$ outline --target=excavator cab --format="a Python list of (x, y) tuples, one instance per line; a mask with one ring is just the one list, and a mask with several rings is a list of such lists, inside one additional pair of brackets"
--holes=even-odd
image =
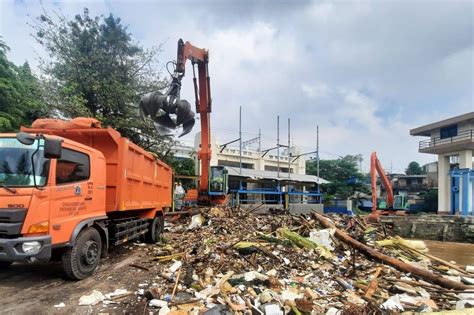
[(393, 199), (394, 199), (393, 205), (394, 206), (390, 207), (387, 205), (387, 201), (384, 199), (377, 199), (377, 209), (380, 210), (409, 210), (408, 197), (407, 195), (401, 194), (399, 195), (394, 195)]
[(380, 210), (387, 210), (387, 202), (383, 199), (377, 199), (377, 209)]
[(222, 166), (211, 166), (210, 176), (209, 181), (209, 187), (208, 191), (210, 196), (214, 195), (214, 196), (218, 195), (222, 196), (223, 195), (227, 195), (228, 191), (228, 171)]
[(407, 195), (401, 194), (399, 195), (395, 195), (394, 198), (394, 202), (393, 209), (396, 210), (409, 210), (408, 197)]

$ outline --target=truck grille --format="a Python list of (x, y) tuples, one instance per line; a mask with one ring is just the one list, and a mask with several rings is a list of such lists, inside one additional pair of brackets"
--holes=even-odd
[(20, 235), (23, 223), (26, 215), (27, 209), (23, 208), (0, 208), (0, 237), (4, 237), (15, 236)]

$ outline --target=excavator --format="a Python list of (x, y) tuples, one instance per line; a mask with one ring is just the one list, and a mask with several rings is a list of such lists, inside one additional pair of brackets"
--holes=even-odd
[[(405, 215), (408, 208), (407, 195), (396, 195), (394, 196), (391, 184), (385, 173), (380, 161), (377, 157), (376, 152), (372, 152), (370, 162), (370, 173), (372, 193), (372, 205), (371, 214), (366, 218), (371, 222), (379, 222), (380, 220), (379, 215)], [(385, 188), (387, 192), (387, 196), (386, 201), (377, 202), (377, 173), (379, 176), (382, 184)]]
[[(210, 166), (211, 152), (210, 115), (212, 108), (212, 103), (209, 71), (208, 67), (209, 59), (209, 50), (195, 47), (190, 43), (179, 39), (178, 44), (176, 61), (171, 61), (167, 65), (171, 64), (175, 67), (173, 73), (170, 72), (171, 82), (165, 93), (154, 91), (143, 96), (139, 105), (140, 114), (145, 119), (151, 118), (158, 133), (162, 135), (168, 135), (178, 128), (182, 128), (181, 138), (191, 131), (195, 123), (194, 113), (189, 102), (180, 98), (181, 83), (185, 73), (187, 60), (191, 60), (196, 112), (200, 114), (201, 134), (201, 142), (197, 157), (200, 161), (200, 173), (198, 191), (188, 191), (188, 198), (195, 196), (198, 204), (207, 205), (224, 204), (228, 199), (228, 175), (226, 169), (221, 166)], [(197, 78), (196, 75), (196, 65), (197, 67)]]

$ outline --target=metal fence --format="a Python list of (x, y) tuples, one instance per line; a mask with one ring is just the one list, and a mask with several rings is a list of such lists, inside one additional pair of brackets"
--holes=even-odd
[(474, 133), (473, 129), (468, 130), (464, 131), (458, 133), (457, 136), (452, 137), (444, 138), (437, 137), (426, 140), (420, 141), (419, 144), (419, 149), (426, 149), (440, 145), (445, 144), (458, 142), (459, 141), (468, 140), (470, 139), (472, 141)]

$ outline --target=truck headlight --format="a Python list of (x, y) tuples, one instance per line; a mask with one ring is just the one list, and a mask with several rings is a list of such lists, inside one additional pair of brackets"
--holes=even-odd
[(24, 242), (22, 245), (22, 249), (24, 253), (26, 253), (33, 254), (38, 253), (42, 246), (40, 242), (36, 241), (27, 241), (29, 242)]

